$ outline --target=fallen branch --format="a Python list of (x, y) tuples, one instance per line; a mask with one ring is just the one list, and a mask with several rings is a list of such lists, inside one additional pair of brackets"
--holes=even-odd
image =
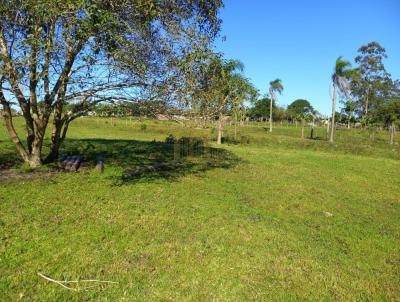
[(69, 290), (76, 291), (80, 291), (95, 287), (97, 285), (80, 288), (76, 288), (70, 287), (64, 284), (72, 283), (89, 282), (105, 283), (114, 284), (118, 284), (118, 282), (103, 280), (97, 280), (93, 279), (81, 280), (67, 281), (59, 280), (55, 280), (49, 277), (42, 274), (43, 273), (38, 272), (38, 275), (45, 279), (49, 281), (57, 284)]

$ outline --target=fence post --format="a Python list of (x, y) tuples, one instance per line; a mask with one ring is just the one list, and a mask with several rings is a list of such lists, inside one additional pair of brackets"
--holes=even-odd
[(179, 140), (175, 140), (174, 143), (174, 161), (179, 161), (181, 157), (181, 153), (180, 155), (181, 149)]

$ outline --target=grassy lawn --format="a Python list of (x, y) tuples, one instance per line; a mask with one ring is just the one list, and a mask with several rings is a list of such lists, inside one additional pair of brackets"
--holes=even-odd
[[(250, 144), (225, 144), (220, 152), (213, 143), (208, 148), (207, 156), (192, 158), (175, 169), (157, 172), (127, 181), (120, 181), (125, 170), (148, 163), (148, 153), (156, 153), (169, 160), (172, 152), (162, 143), (167, 135), (210, 137), (212, 132), (166, 122), (117, 120), (115, 127), (110, 120), (84, 118), (71, 125), (69, 136), (62, 153), (81, 154), (90, 160), (98, 154), (104, 154), (106, 169), (102, 175), (92, 170), (78, 173), (60, 173), (54, 176), (14, 181), (0, 180), (0, 301), (269, 301), (400, 301), (400, 147), (387, 145), (387, 133), (378, 132), (372, 140), (364, 130), (337, 130), (337, 143), (331, 147), (325, 140), (325, 129), (317, 129), (318, 140), (300, 139), (300, 128), (280, 126), (270, 135), (262, 124), (242, 127), (239, 135), (249, 137)], [(84, 291), (69, 291), (38, 276), (38, 272), (57, 280), (97, 279), (115, 281), (119, 284), (103, 284)], [(2, 126), (0, 132), (0, 162), (19, 162)], [(226, 133), (232, 136), (232, 128)]]

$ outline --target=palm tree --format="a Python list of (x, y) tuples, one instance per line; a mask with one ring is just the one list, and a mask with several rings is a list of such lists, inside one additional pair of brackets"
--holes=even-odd
[(342, 57), (338, 57), (336, 61), (335, 66), (334, 72), (332, 76), (333, 87), (332, 106), (332, 112), (331, 121), (330, 134), (329, 143), (333, 143), (335, 123), (336, 100), (338, 93), (342, 94), (346, 97), (348, 97), (349, 85), (349, 79), (355, 75), (356, 69), (351, 69), (351, 63), (347, 61), (342, 59)]
[(284, 88), (282, 84), (280, 79), (275, 79), (275, 80), (270, 82), (269, 92), (270, 94), (270, 116), (269, 121), (270, 125), (269, 132), (272, 132), (272, 106), (274, 100), (276, 104), (276, 93), (277, 91), (280, 95), (283, 92)]

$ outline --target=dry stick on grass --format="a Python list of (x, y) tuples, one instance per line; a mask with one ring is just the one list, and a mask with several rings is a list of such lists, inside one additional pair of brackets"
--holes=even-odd
[(96, 285), (82, 288), (73, 288), (65, 285), (65, 283), (70, 283), (89, 282), (105, 283), (114, 284), (118, 284), (118, 282), (102, 280), (97, 280), (91, 279), (85, 280), (67, 281), (63, 281), (55, 280), (42, 274), (39, 272), (38, 271), (38, 275), (47, 280), (51, 282), (53, 282), (65, 288), (73, 291), (77, 291), (86, 290), (90, 288), (96, 287)]

